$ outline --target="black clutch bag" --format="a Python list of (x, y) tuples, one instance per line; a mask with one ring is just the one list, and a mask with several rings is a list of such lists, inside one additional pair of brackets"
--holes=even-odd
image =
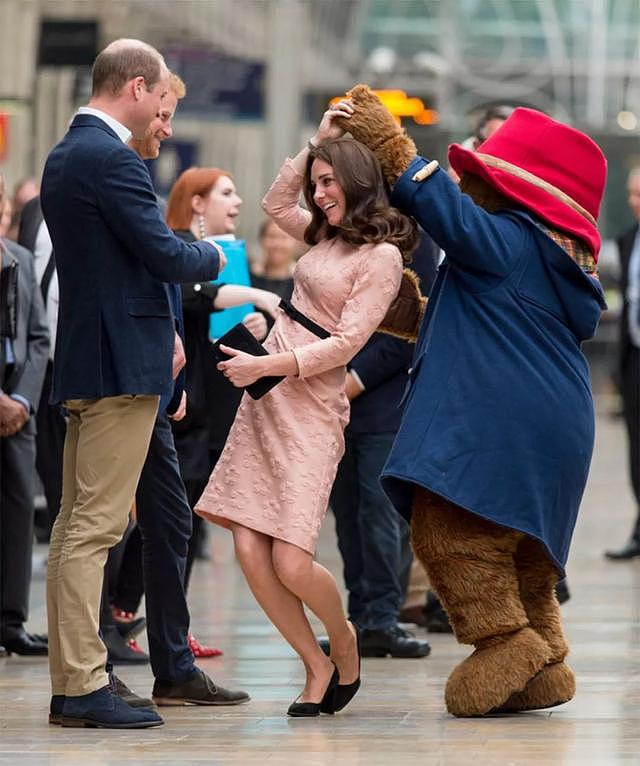
[[(214, 355), (216, 363), (231, 358), (220, 350), (220, 344), (257, 356), (263, 356), (269, 353), (241, 322), (233, 327), (213, 344)], [(330, 338), (330, 333), (294, 307), (288, 300), (282, 299), (279, 306), (288, 316), (321, 339)], [(285, 376), (265, 376), (245, 388), (247, 392), (255, 400), (259, 399), (275, 386), (283, 380)]]
[[(241, 322), (234, 326), (213, 344), (213, 350), (216, 363), (232, 358), (220, 350), (220, 345), (225, 345), (255, 356), (269, 355), (262, 345)], [(285, 376), (264, 376), (245, 388), (248, 394), (255, 400), (259, 399), (276, 385), (283, 380)]]

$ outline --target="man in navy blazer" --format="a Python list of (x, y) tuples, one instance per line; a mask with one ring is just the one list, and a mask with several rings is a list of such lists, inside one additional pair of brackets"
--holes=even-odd
[(168, 91), (169, 73), (162, 57), (153, 47), (136, 40), (117, 40), (100, 53), (94, 63), (92, 96), (88, 107), (79, 109), (65, 138), (50, 152), (43, 175), (41, 204), (55, 250), (60, 292), (60, 302), (53, 377), (52, 402), (64, 402), (69, 414), (63, 469), (63, 494), (61, 508), (52, 533), (48, 566), (47, 591), (52, 695), (64, 698), (62, 723), (69, 726), (144, 727), (160, 725), (163, 721), (153, 710), (132, 708), (110, 692), (105, 668), (106, 650), (97, 633), (103, 568), (109, 548), (121, 540), (149, 444), (160, 397), (173, 391), (173, 354), (177, 336), (166, 283), (216, 278), (220, 265), (220, 253), (214, 246), (201, 242), (187, 244), (174, 237), (162, 219), (147, 169), (136, 153), (125, 144), (131, 136), (142, 139)]
[[(154, 677), (153, 700), (159, 705), (197, 704), (202, 705), (236, 705), (250, 700), (245, 692), (228, 690), (214, 683), (195, 663), (188, 639), (190, 617), (185, 594), (185, 572), (188, 544), (191, 536), (192, 514), (181, 476), (169, 418), (180, 421), (186, 412), (185, 373), (184, 367), (174, 382), (173, 395), (162, 397), (136, 494), (136, 525), (127, 540), (121, 562), (127, 561), (127, 573), (135, 587), (142, 580), (146, 593), (146, 615), (151, 665)], [(130, 142), (132, 146), (144, 160), (158, 158), (161, 142), (172, 135), (171, 121), (178, 101), (186, 93), (184, 83), (172, 72), (169, 92), (158, 115), (152, 122), (145, 140)], [(180, 337), (185, 338), (180, 285), (167, 284), (177, 331)], [(118, 677), (111, 673), (112, 686), (122, 698), (134, 707), (152, 706), (152, 701), (134, 694)], [(107, 631), (119, 633), (109, 610), (108, 598), (103, 595), (103, 634), (110, 649)], [(62, 708), (59, 704), (52, 707), (50, 719)], [(105, 613), (110, 619), (111, 625), (105, 625)]]

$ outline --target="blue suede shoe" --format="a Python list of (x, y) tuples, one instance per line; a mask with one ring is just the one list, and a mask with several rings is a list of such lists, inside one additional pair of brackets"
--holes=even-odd
[(62, 725), (62, 715), (64, 702), (66, 698), (64, 695), (52, 695), (50, 703), (49, 724), (54, 725)]
[(147, 708), (132, 708), (113, 693), (108, 685), (90, 694), (72, 697), (68, 696), (64, 699), (61, 722), (63, 727), (89, 727), (122, 729), (155, 727), (164, 724), (163, 719), (154, 711)]

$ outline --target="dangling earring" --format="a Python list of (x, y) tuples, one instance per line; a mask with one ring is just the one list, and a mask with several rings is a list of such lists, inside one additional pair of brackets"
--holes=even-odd
[(199, 238), (203, 240), (206, 236), (205, 220), (203, 215), (199, 215), (198, 218), (198, 222)]

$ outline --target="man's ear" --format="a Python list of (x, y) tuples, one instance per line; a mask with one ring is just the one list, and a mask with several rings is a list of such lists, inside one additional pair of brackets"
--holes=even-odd
[(130, 81), (131, 85), (132, 93), (134, 100), (138, 101), (142, 98), (144, 93), (147, 89), (145, 79), (143, 76), (137, 76)]

